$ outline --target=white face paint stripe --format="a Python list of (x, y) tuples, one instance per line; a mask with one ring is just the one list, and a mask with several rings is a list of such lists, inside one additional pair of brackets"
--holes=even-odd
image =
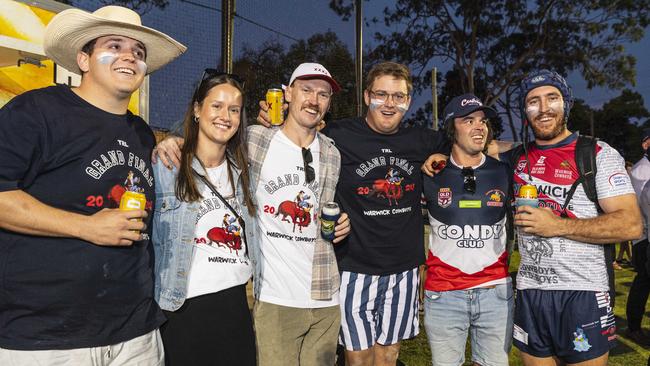
[(370, 101), (369, 108), (374, 110), (384, 105), (385, 103), (385, 102), (375, 98), (371, 98)]
[(146, 63), (144, 61), (140, 60), (136, 60), (136, 65), (139, 70), (142, 74), (146, 74), (148, 67)]
[[(96, 57), (97, 61), (101, 64), (110, 64), (114, 62), (119, 56), (118, 54), (112, 52), (105, 51), (98, 53)], [(148, 67), (145, 61), (140, 60), (136, 60), (135, 63), (137, 68), (142, 74), (146, 74)]]
[(97, 54), (96, 58), (97, 60), (100, 64), (109, 64), (113, 62), (118, 58), (118, 54), (111, 52), (105, 51)]

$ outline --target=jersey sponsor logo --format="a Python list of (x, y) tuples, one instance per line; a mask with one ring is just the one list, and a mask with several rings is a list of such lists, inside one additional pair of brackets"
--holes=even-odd
[(571, 165), (569, 161), (568, 160), (564, 160), (560, 163), (560, 167), (564, 168), (565, 169), (571, 169)]
[(485, 241), (493, 239), (500, 239), (504, 234), (504, 226), (499, 224), (494, 225), (440, 225), (437, 229), (437, 233), (440, 238), (446, 240), (456, 240), (456, 245), (460, 248), (483, 248), (485, 245)]
[(439, 206), (443, 208), (446, 208), (450, 206), (453, 200), (452, 192), (451, 192), (450, 188), (440, 188), (437, 201)]
[(608, 180), (611, 187), (623, 187), (629, 184), (629, 178), (627, 174), (620, 172), (618, 172), (611, 175), (610, 176)]
[(494, 207), (503, 207), (504, 203), (505, 196), (504, 192), (498, 189), (494, 189), (489, 191), (485, 194), (488, 198), (487, 203), (486, 201), (487, 206)]
[(592, 346), (590, 345), (587, 337), (583, 329), (579, 327), (577, 327), (575, 332), (573, 332), (573, 338), (574, 350), (580, 352), (585, 352), (589, 350)]
[(518, 162), (516, 170), (518, 171), (516, 172), (523, 172), (527, 165), (527, 161), (524, 159), (523, 159)]
[(480, 200), (460, 200), (459, 203), (459, 208), (464, 209), (482, 208), (482, 201)]
[(537, 161), (535, 165), (536, 166), (543, 166), (545, 165), (545, 161), (546, 157), (544, 156), (540, 156), (540, 157)]
[(570, 179), (568, 180), (573, 179), (573, 174), (571, 170), (563, 169), (555, 169), (554, 172), (554, 178)]
[(543, 238), (535, 237), (531, 237), (524, 240), (524, 248), (532, 260), (536, 264), (540, 264), (542, 257), (552, 257), (553, 253), (553, 248), (550, 242)]
[(545, 184), (543, 185), (536, 185), (537, 190), (539, 196), (544, 195), (548, 197), (555, 197), (560, 198), (558, 197), (566, 198), (568, 194), (570, 188), (562, 187), (563, 186), (549, 185)]

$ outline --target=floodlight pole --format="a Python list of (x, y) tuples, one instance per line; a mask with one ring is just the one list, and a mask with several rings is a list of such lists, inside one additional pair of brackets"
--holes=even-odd
[(222, 0), (222, 43), (221, 41), (222, 49), (222, 70), (227, 73), (232, 73), (233, 61), (233, 38), (234, 24), (235, 4), (235, 0)]
[(357, 112), (357, 117), (362, 117), (363, 111), (363, 48), (362, 41), (363, 23), (362, 0), (355, 0), (355, 13), (356, 19), (355, 23), (356, 47), (355, 68), (356, 90)]

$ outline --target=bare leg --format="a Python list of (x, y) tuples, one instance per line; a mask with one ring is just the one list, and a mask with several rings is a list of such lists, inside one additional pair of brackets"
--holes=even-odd
[(395, 366), (399, 355), (400, 343), (389, 345), (385, 345), (375, 344), (373, 348), (374, 350), (374, 366)]

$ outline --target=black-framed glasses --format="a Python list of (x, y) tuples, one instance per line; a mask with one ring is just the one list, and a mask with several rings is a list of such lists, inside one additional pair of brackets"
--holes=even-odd
[(473, 194), (476, 192), (476, 178), (474, 174), (474, 169), (470, 167), (463, 167), (461, 171), (461, 173), (463, 177), (463, 190)]
[(304, 148), (303, 146), (302, 150), (302, 154), (305, 174), (306, 182), (309, 183), (313, 182), (315, 179), (315, 172), (314, 168), (310, 165), (313, 161), (313, 157), (309, 148)]
[(379, 101), (386, 102), (390, 98), (397, 104), (401, 104), (405, 103), (408, 99), (409, 95), (400, 92), (394, 93), (388, 93), (384, 91), (381, 90), (377, 91), (370, 90), (370, 94), (372, 94), (375, 98), (381, 100)]
[(201, 77), (201, 78), (197, 84), (195, 90), (195, 95), (201, 85), (205, 80), (221, 76), (227, 76), (232, 79), (237, 81), (240, 85), (243, 90), (245, 86), (245, 79), (236, 74), (226, 73), (216, 69), (210, 68), (205, 68)]

